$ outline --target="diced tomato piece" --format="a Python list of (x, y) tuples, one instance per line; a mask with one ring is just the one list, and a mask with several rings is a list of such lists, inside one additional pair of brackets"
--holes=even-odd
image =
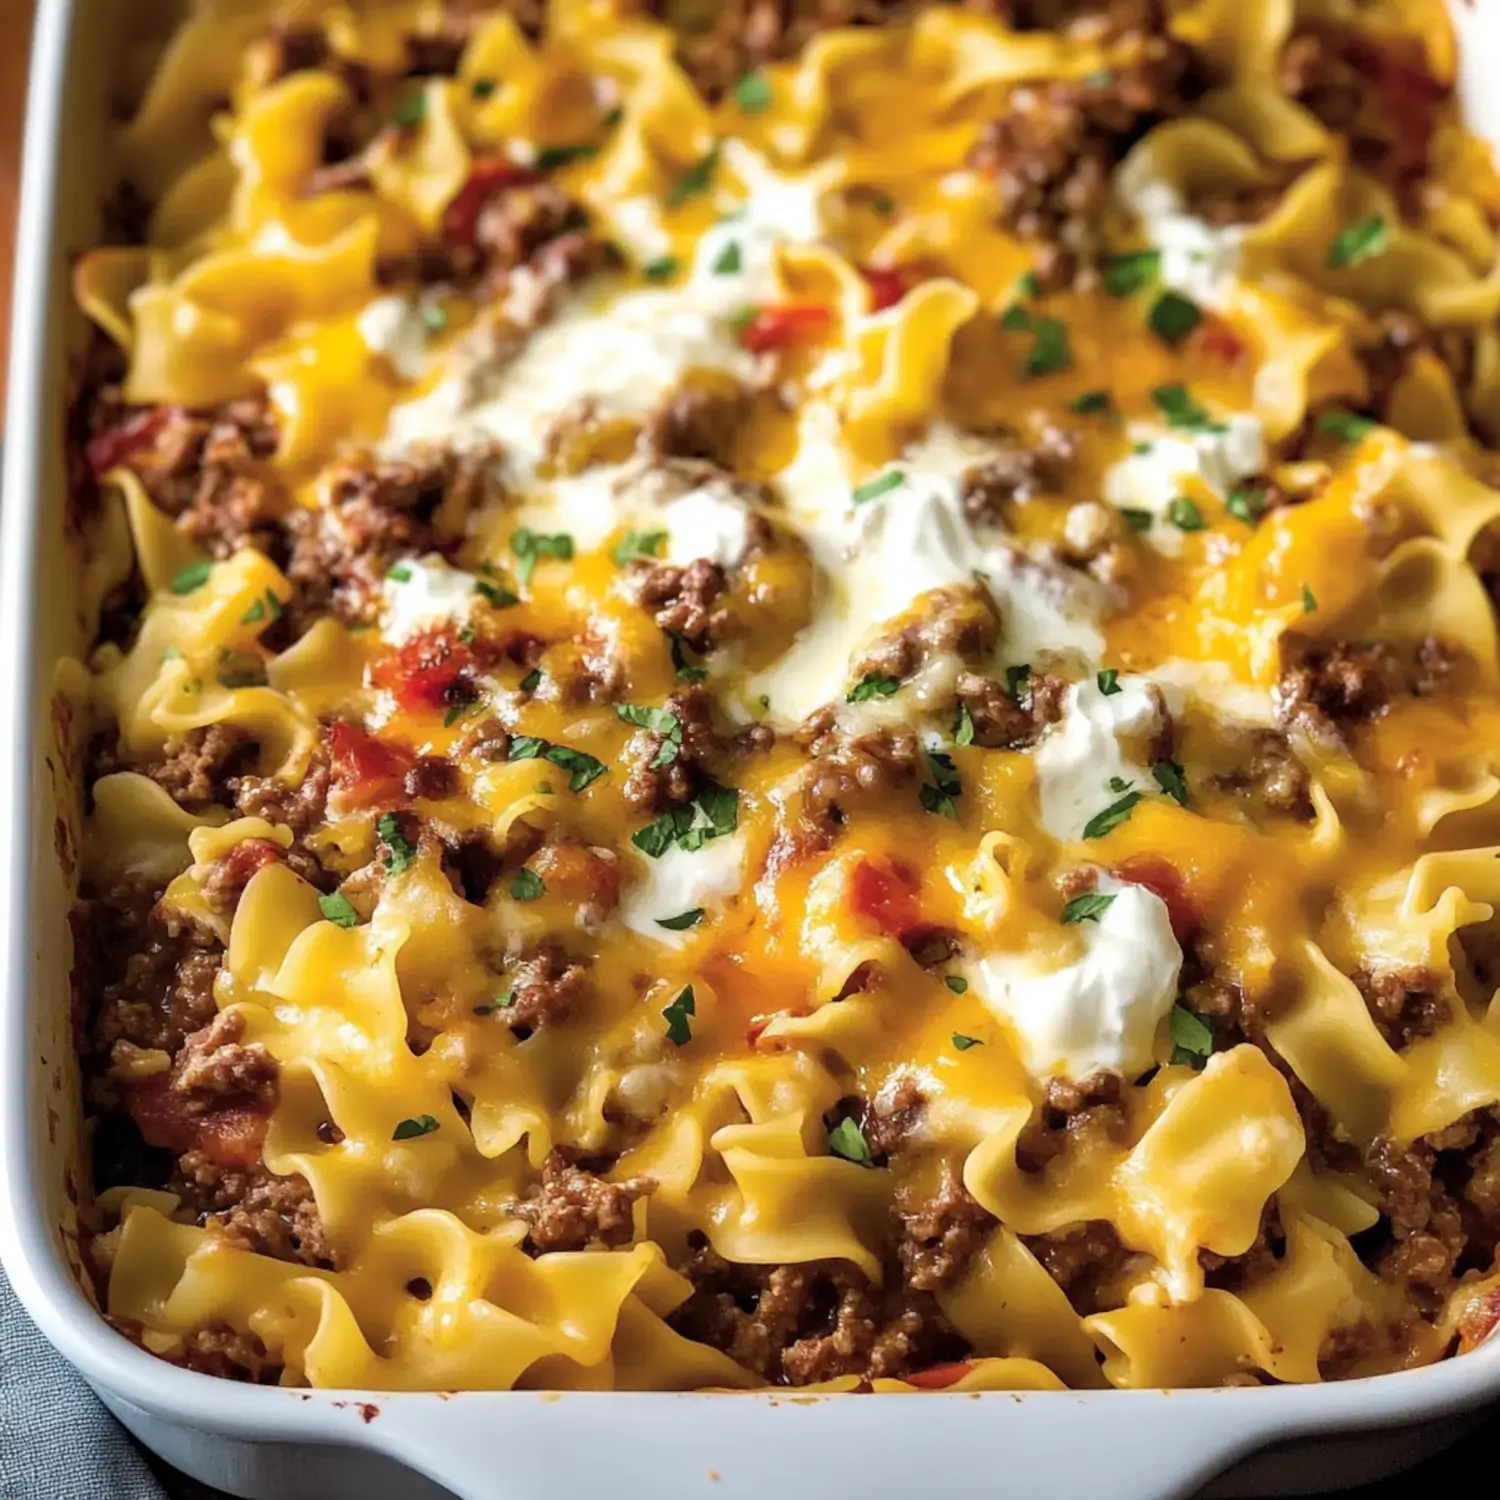
[(494, 157), (481, 159), (473, 163), (468, 179), (445, 211), (443, 229), (445, 242), (460, 248), (472, 249), (476, 247), (477, 226), (481, 212), (492, 198), (508, 188), (535, 183), (540, 180), (538, 174), (504, 158)]
[(361, 805), (370, 805), (399, 796), (405, 771), (410, 767), (411, 757), (404, 748), (374, 737), (358, 726), (337, 721), (329, 728), (328, 738), (332, 778), (347, 800)]
[(226, 877), (235, 888), (243, 888), (256, 873), (267, 865), (283, 860), (284, 852), (281, 846), (269, 840), (257, 838), (246, 838), (236, 845), (220, 861)]
[(102, 479), (109, 471), (123, 463), (132, 453), (152, 445), (173, 413), (170, 406), (162, 405), (138, 412), (123, 422), (94, 437), (87, 445), (86, 456), (89, 467), (96, 479)]
[(375, 685), (391, 691), (401, 706), (412, 711), (428, 710), (439, 711), (472, 701), (473, 653), (454, 638), (451, 632), (432, 631), (414, 637), (374, 667), (372, 678)]
[(543, 845), (528, 861), (528, 866), (543, 880), (547, 894), (560, 896), (574, 907), (595, 906), (606, 912), (614, 909), (619, 902), (620, 879), (618, 865), (580, 844), (551, 843)]
[(1249, 348), (1244, 339), (1224, 320), (1212, 314), (1207, 313), (1193, 336), (1199, 350), (1207, 357), (1225, 365), (1233, 367), (1242, 364), (1249, 355)]
[(739, 343), (750, 352), (759, 353), (815, 342), (826, 336), (831, 324), (831, 313), (825, 306), (811, 304), (785, 304), (787, 305), (757, 309), (739, 331)]
[(208, 1112), (197, 1112), (188, 1096), (171, 1091), (171, 1073), (163, 1072), (128, 1085), (127, 1100), (128, 1110), (148, 1144), (180, 1154), (199, 1149), (214, 1163), (222, 1167), (246, 1169), (258, 1162), (268, 1126), (268, 1111), (248, 1105), (230, 1104)]
[(909, 1374), (904, 1378), (908, 1384), (918, 1389), (937, 1390), (948, 1388), (956, 1384), (972, 1372), (974, 1367), (972, 1362), (964, 1361), (937, 1365)]
[(861, 859), (850, 872), (849, 897), (851, 908), (860, 916), (870, 921), (884, 934), (902, 938), (920, 929), (923, 925), (919, 902), (919, 881), (914, 872), (899, 863), (881, 867)]
[(1458, 1320), (1461, 1352), (1469, 1352), (1487, 1339), (1500, 1321), (1500, 1287), (1492, 1287), (1468, 1300)]
[(1163, 857), (1149, 854), (1136, 854), (1125, 860), (1112, 871), (1121, 881), (1143, 887), (1159, 897), (1167, 907), (1173, 932), (1180, 944), (1199, 926), (1200, 920), (1177, 869)]
[(1446, 87), (1427, 70), (1423, 45), (1415, 38), (1393, 38), (1376, 42), (1376, 72), (1385, 107), (1394, 125), (1401, 159), (1407, 171), (1415, 175), (1426, 168), (1435, 121), (1435, 107), (1447, 92)]
[(907, 273), (901, 268), (887, 268), (864, 266), (859, 268), (859, 273), (870, 288), (872, 296), (872, 310), (878, 312), (898, 304), (910, 288), (911, 282)]

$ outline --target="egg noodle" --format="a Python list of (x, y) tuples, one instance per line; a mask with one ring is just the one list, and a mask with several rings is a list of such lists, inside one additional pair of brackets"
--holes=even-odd
[(119, 241), (80, 260), (75, 289), (100, 336), (78, 410), (78, 495), (96, 647), (69, 675), (93, 744), (77, 939), (98, 1208), (90, 1252), (110, 1320), (150, 1351), (196, 1368), (295, 1385), (384, 1389), (1041, 1389), (1307, 1382), (1423, 1364), (1475, 1343), (1500, 1311), (1500, 1008), (1493, 999), (1500, 870), (1500, 681), (1495, 610), (1500, 420), (1500, 178), (1456, 116), (1452, 33), (1428, 0), (1019, 0), (991, 5), (716, 6), (379, 0), (196, 0), (180, 17), (120, 138)]

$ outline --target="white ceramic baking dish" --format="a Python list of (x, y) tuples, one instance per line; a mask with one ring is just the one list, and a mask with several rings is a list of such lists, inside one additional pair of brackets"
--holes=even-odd
[[(0, 974), (0, 1252), (18, 1295), (47, 1336), (134, 1433), (182, 1471), (252, 1500), (430, 1500), (450, 1491), (469, 1500), (573, 1500), (604, 1482), (623, 1500), (762, 1500), (773, 1494), (858, 1493), (874, 1500), (917, 1492), (1161, 1500), (1211, 1486), (1212, 1495), (1309, 1493), (1358, 1482), (1407, 1465), (1454, 1437), (1485, 1402), (1500, 1396), (1500, 1343), (1439, 1366), (1373, 1380), (1324, 1386), (1200, 1391), (805, 1397), (788, 1395), (402, 1394), (249, 1388), (175, 1368), (151, 1358), (108, 1329), (79, 1285), (73, 1181), (81, 1128), (69, 1025), (68, 924), (77, 794), (56, 737), (53, 664), (78, 649), (77, 546), (67, 523), (62, 440), (69, 367), (81, 333), (67, 290), (72, 255), (95, 239), (121, 29), (173, 8), (150, 0), (40, 0), (28, 115), (4, 481), (3, 584), (0, 588)], [(1500, 140), (1500, 0), (1454, 0), (1468, 55), (1464, 83), (1474, 122)]]

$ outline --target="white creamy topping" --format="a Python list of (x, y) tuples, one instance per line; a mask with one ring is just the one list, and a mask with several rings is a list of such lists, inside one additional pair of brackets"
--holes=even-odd
[(741, 558), (748, 543), (749, 510), (744, 501), (737, 496), (731, 484), (718, 479), (690, 491), (660, 507), (659, 520), (668, 532), (664, 560), (677, 565), (685, 565), (697, 559), (707, 559), (723, 567), (732, 566)]
[(1079, 1080), (1102, 1068), (1132, 1079), (1151, 1065), (1154, 1037), (1174, 1003), (1182, 958), (1165, 903), (1151, 891), (1100, 876), (1097, 890), (1114, 898), (1096, 920), (1084, 920), (1076, 927), (1085, 949), (1079, 961), (1050, 973), (1030, 972), (1025, 957), (997, 954), (979, 962), (976, 986), (986, 1006), (1018, 1032), (1028, 1068), (1036, 1077), (1061, 1076)]
[(1110, 782), (1125, 782), (1142, 791), (1155, 789), (1151, 774), (1139, 761), (1127, 757), (1118, 739), (1122, 734), (1144, 740), (1160, 726), (1161, 700), (1144, 677), (1117, 677), (1118, 692), (1105, 695), (1094, 678), (1087, 678), (1069, 687), (1062, 719), (1048, 730), (1034, 753), (1041, 826), (1061, 843), (1079, 840), (1088, 821), (1124, 794), (1124, 788), (1113, 789)]
[(1215, 424), (1224, 430), (1170, 431), (1132, 423), (1128, 435), (1140, 448), (1110, 468), (1105, 474), (1105, 497), (1112, 505), (1145, 509), (1160, 517), (1165, 514), (1172, 500), (1184, 493), (1183, 479), (1192, 477), (1202, 481), (1221, 499), (1244, 480), (1262, 471), (1267, 460), (1262, 425), (1253, 415), (1234, 414)]
[(452, 567), (440, 557), (434, 555), (422, 560), (406, 559), (396, 564), (392, 574), (385, 579), (383, 589), (387, 607), (381, 629), (382, 637), (398, 645), (424, 630), (450, 622), (462, 622), (467, 619), (477, 598), (475, 576)]
[(533, 333), (519, 354), (490, 373), (444, 381), (428, 396), (393, 410), (387, 440), (397, 448), (422, 440), (449, 440), (462, 444), (499, 440), (513, 480), (528, 481), (542, 455), (547, 432), (557, 417), (580, 401), (593, 400), (601, 417), (643, 417), (692, 368), (714, 368), (747, 379), (753, 358), (734, 341), (732, 330), (716, 310), (677, 290), (646, 290), (629, 293), (604, 306), (580, 299)]
[(741, 890), (745, 849), (742, 835), (708, 839), (699, 850), (689, 852), (674, 844), (654, 860), (632, 849), (627, 852), (630, 876), (618, 909), (623, 924), (631, 930), (666, 945), (680, 947), (690, 941), (697, 928), (675, 931), (659, 926), (660, 920), (675, 918), (697, 908), (712, 909)]
[(915, 448), (881, 474), (900, 474), (900, 481), (870, 500), (851, 506), (848, 470), (805, 428), (802, 451), (780, 478), (789, 513), (803, 522), (805, 539), (828, 576), (827, 593), (812, 621), (780, 659), (748, 685), (751, 696), (769, 695), (773, 717), (799, 719), (826, 702), (844, 697), (854, 651), (874, 638), (882, 624), (912, 609), (923, 595), (946, 586), (982, 581), (996, 598), (1004, 624), (1003, 657), (1014, 662), (1042, 652), (1076, 650), (1091, 658), (1103, 650), (1097, 622), (1101, 601), (1098, 586), (1082, 575), (1060, 571), (1020, 553), (999, 538), (981, 539), (970, 527), (960, 502), (961, 474), (979, 458), (944, 437), (939, 469), (921, 467), (923, 449)]
[(1180, 194), (1173, 186), (1158, 179), (1134, 180), (1137, 175), (1122, 170), (1117, 179), (1117, 194), (1135, 216), (1152, 247), (1159, 251), (1159, 276), (1161, 284), (1210, 309), (1222, 309), (1230, 299), (1243, 256), (1244, 226), (1215, 227), (1187, 212)]
[(361, 338), (372, 353), (384, 356), (402, 380), (413, 381), (421, 378), (427, 369), (429, 333), (420, 308), (407, 298), (391, 295), (371, 300), (359, 313), (356, 322)]

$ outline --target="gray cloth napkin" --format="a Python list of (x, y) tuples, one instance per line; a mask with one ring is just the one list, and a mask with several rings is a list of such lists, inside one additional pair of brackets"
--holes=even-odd
[(0, 1500), (164, 1500), (164, 1493), (126, 1433), (71, 1368), (57, 1354), (22, 1309), (0, 1267)]

